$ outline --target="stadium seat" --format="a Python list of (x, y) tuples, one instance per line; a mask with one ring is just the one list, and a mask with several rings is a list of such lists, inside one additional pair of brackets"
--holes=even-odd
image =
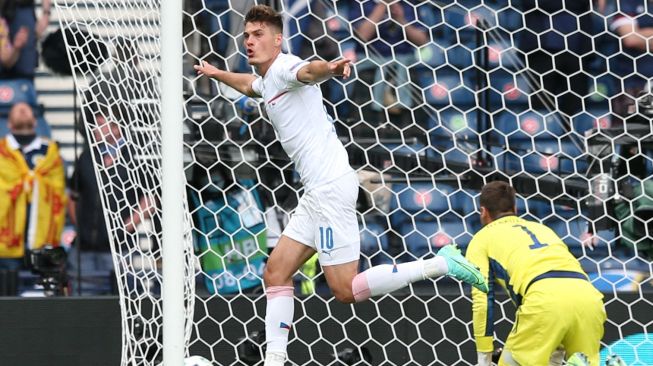
[(599, 128), (607, 128), (611, 127), (611, 116), (609, 110), (598, 108), (592, 108), (573, 117), (571, 122), (573, 131), (583, 136), (588, 130)]
[(477, 139), (480, 132), (479, 126), (478, 115), (475, 110), (461, 111), (452, 107), (440, 112), (441, 124), (453, 133), (454, 133), (457, 141), (468, 139)]
[(584, 153), (583, 148), (579, 143), (566, 138), (562, 139), (552, 138), (548, 138), (548, 132), (535, 138), (508, 138), (510, 154), (503, 154), (503, 166), (508, 169), (517, 170), (524, 170), (531, 173), (535, 173), (539, 174), (548, 172), (571, 173), (577, 172), (583, 174), (587, 171), (587, 161), (581, 157)]
[(558, 115), (552, 114), (542, 111), (529, 111), (524, 113), (516, 114), (506, 111), (501, 113), (494, 120), (494, 127), (505, 135), (512, 135), (520, 137), (540, 136), (547, 137), (557, 137), (565, 135), (567, 132), (562, 121)]
[(454, 133), (447, 128), (439, 124), (429, 131), (430, 147), (439, 151), (445, 151), (454, 147)]
[(35, 108), (37, 107), (37, 97), (36, 90), (32, 81), (24, 79), (18, 79), (14, 80), (0, 80), (0, 115), (7, 115), (12, 106), (17, 103), (23, 102), (28, 104)]
[(444, 191), (449, 195), (451, 206), (451, 210), (463, 216), (476, 212), (476, 208), (474, 200), (475, 195), (471, 192), (462, 190), (458, 190), (452, 193)]
[(449, 208), (449, 203), (446, 195), (439, 191), (432, 183), (412, 183), (410, 186), (404, 183), (396, 183), (392, 185), (392, 190), (395, 194), (390, 203), (391, 210), (394, 208), (398, 208), (408, 213), (412, 214), (419, 213), (431, 216), (446, 212)]
[[(403, 239), (405, 246), (405, 251), (417, 258), (424, 256), (435, 251), (431, 249), (431, 241), (438, 232), (439, 226), (436, 221), (417, 221), (414, 225), (410, 222), (403, 224), (400, 229), (399, 234)], [(439, 235), (437, 239), (444, 241), (448, 239), (445, 235)], [(410, 260), (410, 256), (406, 256), (405, 260)]]
[(420, 73), (416, 84), (422, 89), (426, 102), (435, 106), (446, 106), (453, 105), (465, 109), (475, 104), (475, 93), (473, 87), (470, 87), (470, 83), (459, 72), (439, 72), (434, 76), (433, 72), (428, 69)]
[(376, 221), (374, 217), (365, 217), (364, 223), (361, 227), (361, 239), (360, 237), (361, 253), (371, 259), (372, 265), (391, 263), (392, 259), (390, 251), (390, 246), (389, 235), (382, 224)]
[(462, 221), (442, 221), (438, 223), (437, 221), (416, 221), (415, 224), (409, 223), (404, 224), (400, 229), (400, 235), (404, 238), (405, 250), (412, 255), (419, 258), (428, 254), (435, 254), (440, 247), (450, 244), (455, 243), (463, 248), (466, 247), (471, 239), (471, 235), (466, 232)]
[(498, 21), (498, 25), (502, 28), (509, 31), (514, 31), (519, 29), (523, 27), (523, 16), (516, 9), (506, 6), (502, 6), (500, 10), (497, 15)]
[(420, 60), (427, 65), (433, 67), (438, 67), (446, 62), (446, 52), (444, 48), (443, 49), (441, 44), (435, 43), (429, 43), (425, 45), (420, 49), (419, 54)]
[(556, 217), (551, 217), (543, 222), (543, 223), (552, 229), (567, 245), (574, 256), (579, 257), (584, 254), (582, 243), (582, 241), (588, 238), (588, 225), (586, 220), (581, 218), (573, 219), (567, 221)]
[(489, 79), (491, 88), (490, 97), (490, 104), (499, 106), (506, 105), (523, 105), (528, 103), (528, 96), (527, 94), (530, 90), (526, 81), (523, 77), (514, 75), (514, 73), (504, 69), (498, 69), (489, 73), (490, 77)]
[(488, 46), (488, 63), (491, 68), (496, 68), (500, 66), (506, 69), (513, 70), (518, 70), (521, 66), (521, 59), (515, 47), (511, 46), (510, 42), (501, 40), (499, 41), (490, 43)]
[(474, 65), (474, 55), (471, 50), (458, 44), (447, 49), (446, 55), (448, 63), (459, 70), (464, 70)]

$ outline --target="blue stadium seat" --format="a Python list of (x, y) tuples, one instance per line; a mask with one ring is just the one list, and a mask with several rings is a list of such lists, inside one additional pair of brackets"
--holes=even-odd
[(468, 23), (466, 17), (468, 9), (458, 4), (454, 4), (443, 9), (442, 10), (443, 14), (446, 21), (447, 25), (455, 29), (461, 29), (467, 27)]
[(491, 72), (489, 80), (490, 86), (493, 90), (490, 94), (490, 101), (492, 105), (527, 105), (528, 101), (528, 94), (530, 90), (526, 81), (523, 77), (517, 76), (513, 73), (504, 69), (498, 69)]
[(392, 258), (390, 255), (390, 249), (389, 236), (383, 226), (377, 222), (372, 218), (366, 217), (363, 225), (361, 228), (360, 238), (361, 252), (365, 255), (371, 258), (372, 265), (387, 263), (392, 263)]
[(560, 204), (553, 206), (553, 213), (558, 216), (564, 219), (570, 219), (578, 217), (580, 213), (576, 207), (564, 205), (558, 205)]
[(474, 56), (471, 50), (459, 44), (457, 44), (447, 49), (446, 56), (447, 54), (447, 60), (449, 64), (459, 70), (464, 70), (474, 65)]
[(420, 213), (430, 216), (441, 214), (449, 209), (449, 203), (446, 195), (441, 192), (430, 183), (413, 183), (410, 186), (404, 183), (396, 183), (392, 185), (392, 190), (395, 194), (391, 200), (391, 210), (394, 208), (399, 208), (406, 212), (411, 214)]
[[(450, 149), (454, 147), (454, 133), (449, 130), (442, 125), (438, 125), (429, 131), (430, 144), (432, 148), (442, 151)], [(435, 151), (431, 151), (432, 154)]]
[(607, 128), (611, 127), (611, 116), (608, 110), (600, 108), (591, 108), (573, 117), (572, 119), (572, 129), (579, 134), (584, 135), (586, 131), (597, 128)]
[(24, 79), (17, 79), (15, 80), (0, 80), (0, 115), (6, 115), (14, 104), (22, 102), (29, 104), (34, 108), (37, 107), (37, 97), (36, 90), (32, 81)]
[(587, 170), (587, 161), (581, 158), (584, 152), (579, 145), (568, 139), (562, 139), (537, 137), (539, 138), (509, 138), (509, 147), (510, 153), (504, 154), (505, 158), (504, 165), (505, 168), (515, 170), (524, 170), (531, 173), (544, 173), (549, 172), (572, 173), (576, 172), (583, 173)]
[(453, 108), (449, 108), (440, 112), (441, 124), (454, 133), (457, 140), (468, 138), (477, 138), (480, 131), (478, 125), (478, 115), (475, 110), (470, 110), (463, 112)]
[(438, 67), (446, 62), (446, 51), (442, 48), (440, 44), (433, 42), (425, 45), (420, 48), (419, 53), (420, 61), (429, 66), (434, 67)]
[(418, 16), (419, 21), (423, 24), (428, 27), (432, 27), (443, 23), (442, 14), (437, 6), (428, 2), (423, 2), (420, 4), (416, 4), (416, 9)]
[[(434, 253), (435, 251), (431, 249), (431, 239), (434, 238), (439, 228), (437, 222), (433, 221), (417, 221), (414, 226), (410, 221), (401, 226), (399, 234), (402, 237), (405, 244), (405, 250), (413, 256), (418, 258), (430, 253)], [(444, 236), (442, 235), (437, 238), (441, 240)], [(405, 259), (410, 261), (410, 258)]]
[(503, 29), (507, 31), (515, 31), (523, 27), (523, 18), (522, 14), (518, 12), (515, 8), (508, 6), (506, 1), (506, 6), (502, 7), (501, 11), (497, 15), (498, 21), (498, 25)]
[(494, 121), (496, 129), (506, 135), (521, 131), (521, 134), (515, 134), (519, 137), (535, 136), (552, 137), (562, 136), (567, 132), (562, 121), (558, 115), (547, 114), (544, 112), (529, 111), (518, 115), (507, 111), (499, 114)]
[(511, 70), (516, 70), (521, 67), (520, 63), (521, 63), (520, 57), (515, 47), (511, 46), (510, 42), (502, 41), (497, 42), (493, 42), (488, 45), (488, 63), (491, 68), (502, 66), (504, 68)]
[(462, 247), (466, 247), (471, 239), (471, 235), (465, 232), (465, 228), (461, 221), (456, 222), (450, 221), (441, 221), (438, 225), (438, 221), (416, 221), (414, 226), (412, 223), (407, 223), (402, 226), (399, 233), (404, 239), (405, 247), (406, 251), (416, 257), (421, 257), (428, 254), (435, 254), (439, 248), (445, 245), (455, 243)]
[(417, 82), (418, 86), (422, 89), (426, 102), (436, 106), (443, 106), (454, 105), (464, 109), (475, 104), (475, 96), (473, 88), (470, 88), (470, 84), (460, 73), (454, 72), (443, 72), (439, 73), (434, 77), (432, 70), (427, 70), (420, 73)]
[(476, 212), (475, 199), (474, 200), (475, 195), (471, 192), (462, 190), (457, 191), (452, 193), (446, 192), (449, 194), (451, 206), (451, 209), (457, 213), (463, 216)]
[(408, 144), (402, 144), (386, 143), (382, 145), (387, 151), (392, 152), (392, 154), (409, 155), (421, 154), (425, 149), (425, 145), (420, 143)]
[(543, 222), (543, 223), (551, 228), (567, 245), (574, 256), (579, 257), (583, 255), (584, 249), (583, 251), (582, 241), (588, 237), (588, 225), (587, 221), (581, 218), (566, 220), (554, 217), (551, 217)]

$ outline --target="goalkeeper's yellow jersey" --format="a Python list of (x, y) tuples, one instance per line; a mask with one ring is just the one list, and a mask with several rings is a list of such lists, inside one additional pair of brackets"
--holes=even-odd
[(495, 282), (506, 289), (516, 306), (520, 306), (530, 284), (540, 279), (555, 277), (587, 278), (579, 263), (562, 240), (554, 231), (542, 224), (525, 220), (515, 216), (506, 216), (487, 225), (474, 236), (466, 252), (467, 259), (478, 266), (488, 281), (490, 291), (486, 294), (473, 288), (473, 322), (477, 348), (479, 352), (493, 351), (493, 310)]

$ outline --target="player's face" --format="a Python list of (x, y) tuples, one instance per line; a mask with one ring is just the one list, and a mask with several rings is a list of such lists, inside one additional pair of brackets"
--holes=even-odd
[(249, 64), (256, 67), (271, 62), (278, 53), (281, 47), (282, 34), (274, 27), (262, 22), (249, 22), (245, 24), (245, 29), (243, 35), (246, 52)]

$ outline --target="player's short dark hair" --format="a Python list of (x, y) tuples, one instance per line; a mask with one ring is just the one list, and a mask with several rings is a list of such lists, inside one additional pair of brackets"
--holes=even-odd
[(252, 22), (262, 22), (277, 28), (280, 33), (283, 32), (283, 23), (281, 15), (269, 6), (265, 5), (256, 5), (251, 8), (246, 14), (244, 23), (246, 24)]
[(480, 198), (480, 205), (488, 210), (492, 219), (495, 219), (498, 215), (511, 212), (514, 212), (515, 204), (515, 189), (505, 182), (501, 181), (494, 181), (489, 183), (488, 183), (482, 187)]

